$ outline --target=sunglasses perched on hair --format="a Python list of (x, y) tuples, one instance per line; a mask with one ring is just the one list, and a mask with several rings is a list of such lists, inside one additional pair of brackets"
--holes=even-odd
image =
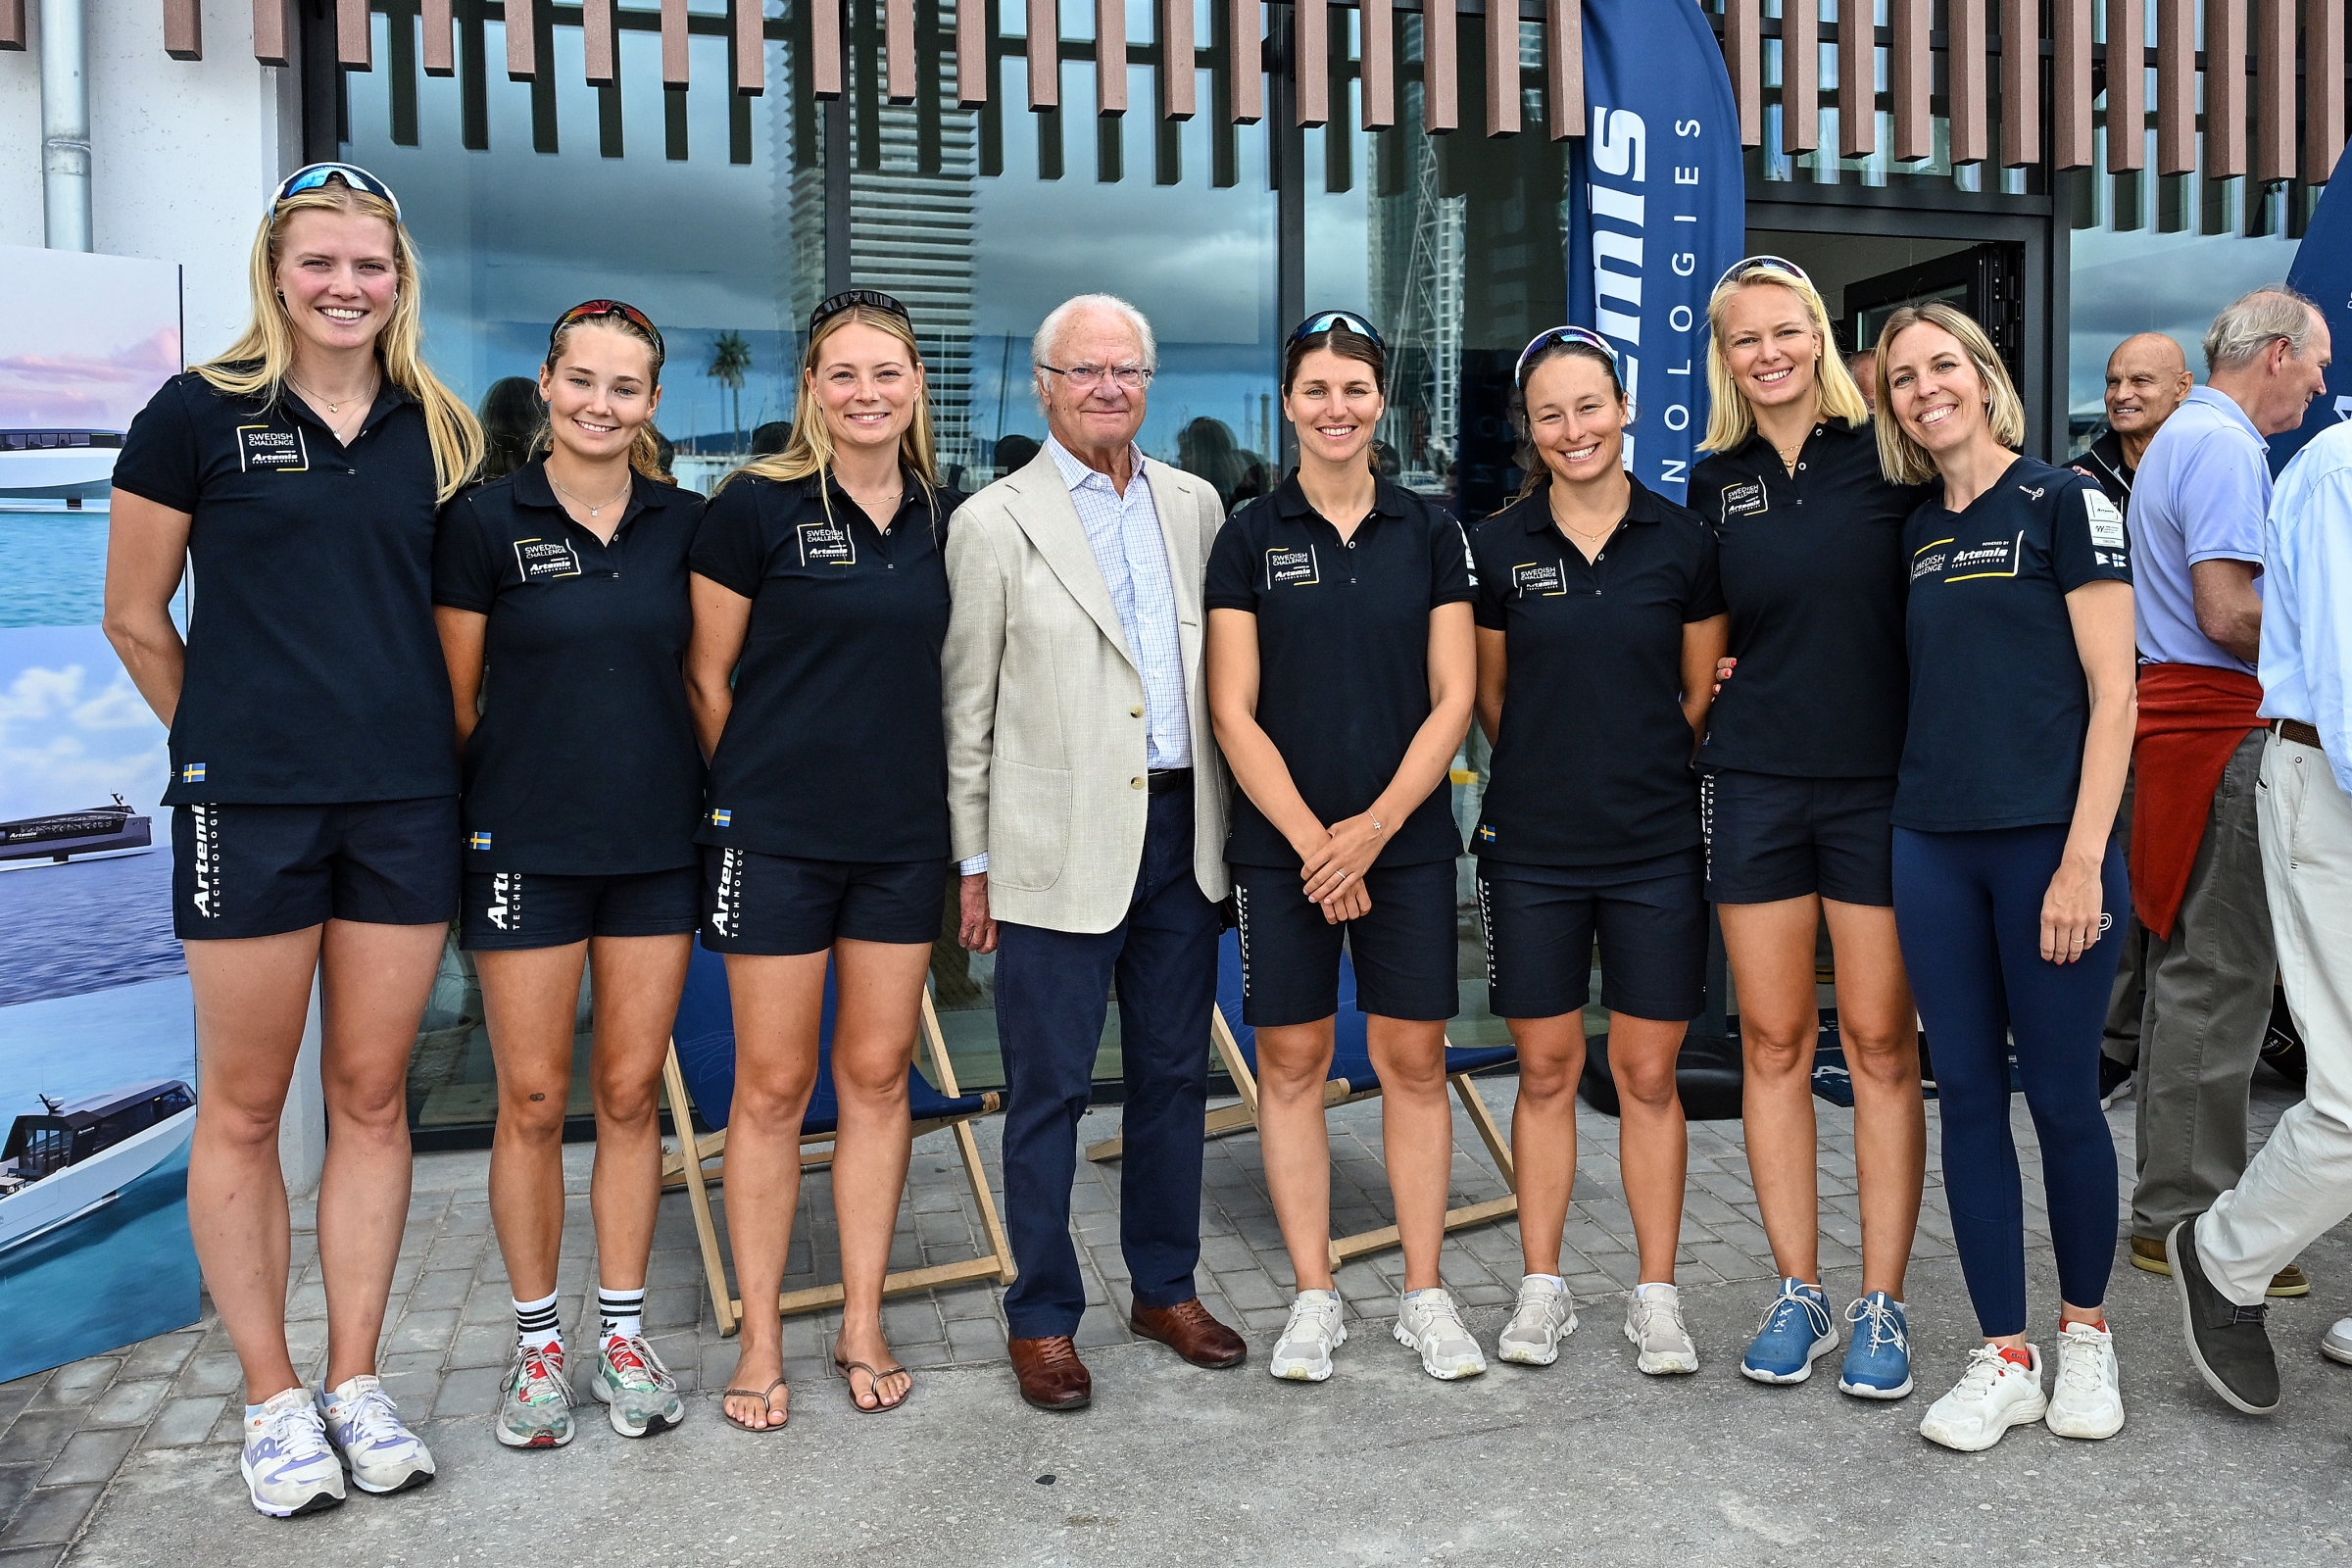
[(1797, 265), (1782, 257), (1767, 254), (1744, 258), (1726, 270), (1718, 280), (1717, 287), (1749, 270), (1760, 269), (1783, 272), (1811, 288), (1812, 282), (1808, 274)]
[(292, 172), (278, 185), (271, 199), (271, 211), (294, 195), (311, 190), (324, 188), (332, 179), (340, 177), (351, 189), (380, 198), (392, 207), (395, 220), (400, 220), (400, 205), (392, 190), (381, 179), (358, 166), (339, 162), (322, 162), (307, 166)]
[(1566, 325), (1547, 330), (1531, 341), (1519, 357), (1514, 374), (1515, 384), (1523, 388), (1531, 358), (1550, 347), (1582, 346), (1596, 349), (1605, 357), (1613, 378), (1623, 385), (1619, 375), (1617, 351), (1600, 334), (1580, 326)]
[(581, 320), (607, 317), (618, 317), (644, 331), (652, 338), (657, 354), (666, 355), (662, 333), (649, 318), (635, 307), (614, 299), (596, 299), (574, 306), (561, 317), (551, 330), (551, 356), (557, 340), (566, 327)]
[(1310, 337), (1344, 326), (1350, 332), (1369, 340), (1375, 347), (1385, 352), (1385, 342), (1379, 332), (1361, 316), (1348, 311), (1327, 311), (1310, 316), (1290, 335), (1289, 344), (1294, 346)]
[(860, 308), (872, 309), (910, 322), (909, 313), (900, 301), (885, 293), (873, 289), (856, 288), (837, 293), (820, 302), (811, 313), (808, 330), (812, 334), (827, 320), (852, 309)]

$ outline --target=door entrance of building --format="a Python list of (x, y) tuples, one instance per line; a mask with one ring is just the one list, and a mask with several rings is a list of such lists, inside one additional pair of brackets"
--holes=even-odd
[(1858, 347), (1876, 344), (1886, 319), (1901, 307), (1938, 301), (1958, 308), (1983, 324), (2015, 382), (2024, 383), (2025, 316), (2023, 283), (2024, 246), (2009, 242), (1991, 242), (1972, 246), (1930, 260), (1846, 283), (1843, 290), (1843, 315), (1838, 325), (1843, 344)]

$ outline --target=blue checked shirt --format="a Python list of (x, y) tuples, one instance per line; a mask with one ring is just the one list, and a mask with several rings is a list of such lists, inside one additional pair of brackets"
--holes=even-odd
[[(1123, 497), (1107, 475), (1088, 467), (1050, 435), (1044, 445), (1062, 476), (1114, 607), (1130, 652), (1142, 672), (1148, 739), (1147, 765), (1152, 770), (1191, 767), (1193, 758), (1176, 606), (1166, 549), (1140, 448), (1133, 449), (1133, 472)], [(985, 853), (958, 863), (962, 875), (981, 874), (989, 868)]]

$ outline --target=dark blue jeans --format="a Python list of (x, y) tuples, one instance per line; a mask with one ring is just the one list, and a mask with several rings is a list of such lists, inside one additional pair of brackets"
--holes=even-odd
[(2102, 1304), (2113, 1261), (2118, 1225), (2119, 1179), (2112, 1137), (2099, 1104), (2098, 1068), (2104, 1019), (2130, 906), (2123, 852), (2110, 842), (2102, 870), (2104, 908), (2115, 922), (2082, 958), (2068, 965), (2045, 961), (2039, 955), (2040, 910), (2069, 830), (2064, 824), (1964, 832), (1893, 831), (1893, 888), (1900, 945), (1932, 1054), (1940, 1104), (1942, 1165), (1957, 1250), (1983, 1334), (1992, 1339), (2028, 1329), (2021, 1173), (2011, 1129), (2008, 1064), (2011, 1043), (2042, 1157), (2046, 1204), (2062, 1297), (2079, 1307)]
[(999, 1032), (1006, 1078), (1004, 1152), (1006, 1219), (1018, 1276), (1004, 1298), (1009, 1336), (1024, 1339), (1073, 1334), (1085, 1307), (1084, 1286), (1068, 1226), (1079, 1120), (1090, 1104), (1093, 1070), (1114, 979), (1119, 1000), (1125, 1087), (1120, 1239), (1137, 1305), (1162, 1308), (1195, 1298), (1210, 1020), (1216, 982), (1218, 913), (1195, 879), (1192, 791), (1186, 789), (1152, 798), (1142, 862), (1128, 915), (1107, 933), (1084, 934), (1001, 922), (995, 985)]

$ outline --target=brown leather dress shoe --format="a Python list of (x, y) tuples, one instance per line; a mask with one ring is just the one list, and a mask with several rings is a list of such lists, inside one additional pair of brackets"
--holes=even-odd
[(1085, 1408), (1091, 1401), (1091, 1376), (1067, 1335), (1038, 1338), (1008, 1340), (1007, 1347), (1023, 1399), (1034, 1407), (1051, 1411), (1069, 1411)]
[(1218, 1369), (1241, 1365), (1247, 1356), (1247, 1345), (1240, 1335), (1214, 1318), (1196, 1297), (1168, 1308), (1151, 1308), (1138, 1305), (1131, 1312), (1130, 1327), (1136, 1334), (1166, 1345), (1187, 1361), (1201, 1368)]

